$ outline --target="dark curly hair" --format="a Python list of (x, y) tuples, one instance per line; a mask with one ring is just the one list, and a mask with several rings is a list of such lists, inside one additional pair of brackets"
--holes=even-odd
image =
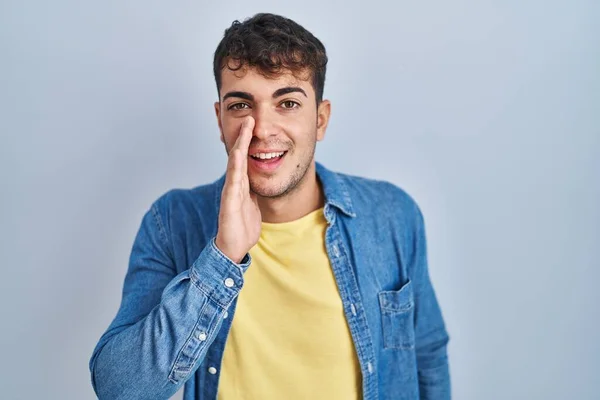
[(234, 21), (231, 26), (225, 30), (224, 36), (217, 48), (214, 55), (213, 70), (219, 94), (221, 87), (221, 70), (226, 67), (235, 71), (245, 66), (254, 67), (262, 74), (267, 77), (276, 77), (283, 72), (290, 71), (295, 77), (300, 78), (308, 71), (311, 75), (312, 83), (316, 95), (317, 105), (322, 101), (325, 80), (327, 57), (325, 48), (321, 41), (304, 28), (292, 20), (281, 16), (267, 13), (260, 13), (242, 22)]

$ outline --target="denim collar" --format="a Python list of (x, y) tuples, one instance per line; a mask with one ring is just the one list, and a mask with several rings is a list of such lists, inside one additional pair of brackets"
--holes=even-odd
[(326, 205), (330, 205), (335, 207), (350, 217), (356, 217), (349, 192), (345, 182), (339, 174), (329, 170), (316, 161), (316, 172), (323, 188)]

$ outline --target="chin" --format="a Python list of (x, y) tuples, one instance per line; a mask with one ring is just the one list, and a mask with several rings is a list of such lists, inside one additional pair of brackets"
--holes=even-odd
[(250, 187), (251, 191), (261, 197), (268, 198), (275, 198), (283, 196), (290, 192), (297, 183), (292, 177), (288, 176), (284, 178), (281, 178), (277, 176), (272, 176), (268, 178), (262, 177), (250, 177)]
[(291, 173), (283, 171), (267, 177), (259, 175), (249, 174), (249, 178), (250, 188), (252, 192), (261, 197), (268, 198), (276, 198), (286, 196), (300, 186), (306, 173), (305, 169), (302, 174), (301, 171), (295, 171)]
[(261, 197), (268, 198), (275, 198), (280, 197), (284, 195), (288, 192), (287, 188), (277, 184), (273, 183), (269, 184), (270, 183), (263, 183), (259, 184), (251, 182), (250, 184), (250, 188), (252, 192)]

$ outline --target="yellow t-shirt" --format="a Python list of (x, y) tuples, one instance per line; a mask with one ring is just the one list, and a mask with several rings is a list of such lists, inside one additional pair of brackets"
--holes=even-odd
[(218, 400), (252, 400), (339, 399), (348, 400), (361, 398), (361, 373), (351, 336), (344, 314), (341, 300), (325, 248), (324, 240), (327, 223), (321, 208), (297, 220), (286, 223), (263, 223), (259, 242), (250, 251), (253, 260), (244, 277), (244, 286), (240, 293), (230, 333), (225, 347), (218, 390)]

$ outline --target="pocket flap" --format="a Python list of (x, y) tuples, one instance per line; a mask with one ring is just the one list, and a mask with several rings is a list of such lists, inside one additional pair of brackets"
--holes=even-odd
[(379, 292), (379, 299), (381, 310), (389, 312), (404, 312), (411, 309), (414, 304), (412, 283), (409, 279), (398, 291), (383, 291)]

